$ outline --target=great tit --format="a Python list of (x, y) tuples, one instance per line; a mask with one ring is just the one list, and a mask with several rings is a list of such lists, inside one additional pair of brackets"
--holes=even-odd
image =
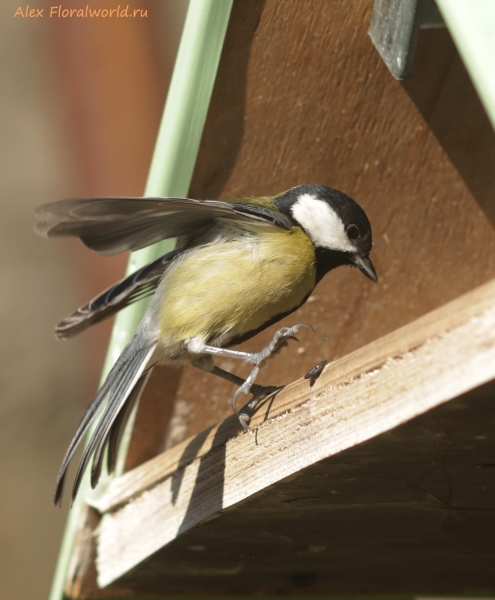
[[(257, 399), (273, 389), (255, 385), (254, 379), (266, 359), (280, 350), (303, 324), (277, 331), (270, 345), (259, 353), (247, 353), (230, 349), (293, 312), (306, 301), (317, 284), (327, 272), (341, 265), (355, 266), (372, 281), (377, 282), (377, 276), (369, 255), (372, 245), (371, 227), (365, 212), (352, 198), (337, 190), (321, 185), (301, 185), (273, 197), (245, 198), (227, 201), (178, 198), (98, 198), (65, 200), (40, 206), (36, 211), (36, 232), (46, 237), (75, 236), (91, 249), (103, 255), (111, 255), (129, 250), (134, 251), (167, 238), (178, 237), (177, 248), (116, 283), (61, 322), (56, 329), (57, 338), (68, 338), (147, 295), (154, 295), (144, 317), (88, 408), (66, 453), (57, 480), (54, 503), (60, 505), (68, 466), (78, 446), (94, 421), (98, 422), (84, 452), (73, 484), (72, 499), (76, 496), (84, 472), (92, 458), (91, 483), (94, 488), (99, 480), (106, 448), (108, 472), (114, 471), (121, 432), (154, 365), (159, 364), (178, 366), (187, 363), (240, 385), (233, 398), (234, 410), (237, 395), (251, 391)], [(213, 360), (215, 356), (239, 359), (254, 365), (250, 376), (244, 380), (215, 366)], [(245, 428), (248, 418), (244, 410), (240, 422)]]

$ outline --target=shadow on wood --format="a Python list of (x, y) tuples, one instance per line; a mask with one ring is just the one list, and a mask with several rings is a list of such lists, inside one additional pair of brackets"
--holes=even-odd
[[(401, 83), (423, 116), (429, 128), (438, 140), (465, 183), (491, 223), (495, 228), (495, 205), (493, 201), (495, 190), (494, 166), (495, 162), (495, 133), (450, 35), (447, 29), (421, 30), (415, 64), (415, 73), (412, 79)], [(413, 144), (421, 144), (426, 133), (425, 128), (418, 135)], [(429, 168), (434, 172), (436, 166), (432, 164)]]
[[(220, 197), (234, 169), (243, 138), (247, 95), (246, 91), (248, 70), (252, 43), (258, 27), (266, 0), (250, 0), (246, 2), (234, 2), (230, 22), (225, 41), (215, 87), (195, 169), (195, 179), (192, 184), (190, 194), (192, 198), (215, 199)], [(199, 179), (203, 184), (199, 187), (194, 182)]]
[[(494, 448), (490, 438), (495, 424), (495, 385), (489, 384), (376, 438), (319, 463), (218, 514), (216, 519), (206, 522), (180, 537), (118, 581), (118, 585), (143, 592), (200, 593), (206, 589), (218, 593), (278, 593), (297, 592), (335, 594), (376, 594), (421, 592), (428, 595), (454, 593), (491, 594), (495, 588), (495, 573), (492, 567), (495, 556), (491, 534), (495, 526)], [(459, 427), (459, 419), (466, 425), (463, 432)]]

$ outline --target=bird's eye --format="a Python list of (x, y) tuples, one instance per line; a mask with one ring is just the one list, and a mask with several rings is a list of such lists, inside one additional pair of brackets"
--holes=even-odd
[(352, 224), (347, 227), (346, 233), (347, 231), (348, 238), (353, 240), (358, 238), (359, 236), (359, 231), (357, 226), (353, 224)]

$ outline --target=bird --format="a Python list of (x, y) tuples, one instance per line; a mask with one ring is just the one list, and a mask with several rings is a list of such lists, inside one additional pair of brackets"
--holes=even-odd
[[(355, 200), (341, 191), (319, 184), (303, 184), (274, 196), (250, 197), (231, 200), (200, 200), (166, 197), (112, 197), (69, 199), (42, 205), (35, 210), (35, 232), (44, 237), (75, 236), (89, 248), (104, 256), (137, 250), (168, 238), (177, 238), (176, 248), (114, 284), (60, 322), (54, 333), (60, 339), (67, 339), (144, 297), (153, 295), (144, 316), (85, 413), (64, 457), (57, 479), (53, 504), (61, 505), (67, 471), (78, 446), (94, 424), (94, 429), (83, 453), (72, 487), (72, 501), (76, 497), (84, 474), (91, 461), (91, 486), (96, 488), (106, 458), (108, 473), (115, 469), (117, 452), (122, 431), (154, 366), (160, 364), (178, 367), (187, 363), (225, 379), (239, 386), (232, 398), (232, 406), (244, 429), (248, 429), (249, 415), (261, 398), (279, 387), (257, 385), (254, 380), (266, 360), (280, 351), (306, 323), (279, 329), (268, 346), (256, 354), (231, 349), (294, 312), (308, 299), (315, 287), (328, 272), (344, 264), (355, 267), (374, 283), (379, 280), (369, 256), (372, 246), (372, 230), (367, 215)], [(252, 371), (246, 380), (217, 367), (213, 361), (217, 356), (236, 359), (252, 364)], [(239, 412), (236, 407), (238, 395), (252, 392), (254, 398)]]

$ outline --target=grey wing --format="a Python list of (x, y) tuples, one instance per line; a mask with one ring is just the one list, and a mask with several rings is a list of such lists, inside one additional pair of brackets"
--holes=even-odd
[(35, 231), (44, 237), (67, 236), (79, 237), (85, 245), (103, 255), (112, 255), (128, 250), (134, 251), (168, 238), (192, 235), (211, 224), (218, 217), (243, 219), (287, 228), (287, 218), (262, 209), (257, 209), (248, 204), (211, 200), (200, 201), (184, 198), (145, 198), (98, 198), (65, 200), (40, 206), (35, 212), (36, 222)]
[(73, 313), (62, 320), (55, 328), (55, 336), (60, 339), (67, 339), (78, 334), (94, 324), (107, 318), (140, 299), (153, 294), (161, 278), (173, 259), (184, 250), (179, 249), (170, 252), (145, 266), (119, 281), (99, 294), (88, 303), (80, 307)]

